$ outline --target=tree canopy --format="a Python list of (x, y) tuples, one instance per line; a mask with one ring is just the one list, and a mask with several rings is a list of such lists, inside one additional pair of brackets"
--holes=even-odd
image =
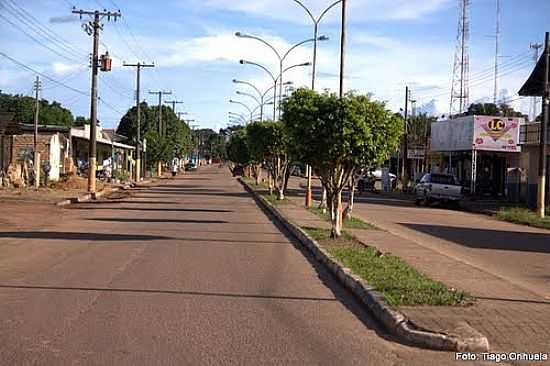
[(336, 95), (320, 94), (308, 89), (300, 88), (284, 102), (282, 119), (289, 136), (289, 146), (298, 159), (313, 166), (318, 172), (322, 183), (326, 189), (331, 205), (331, 217), (334, 236), (341, 236), (342, 218), (341, 192), (355, 173), (363, 167), (373, 167), (384, 163), (397, 148), (403, 133), (403, 120), (387, 109), (384, 103), (371, 100), (371, 96), (349, 94), (340, 99)]
[[(0, 110), (14, 113), (16, 121), (25, 124), (34, 124), (35, 104), (35, 99), (29, 96), (15, 95), (0, 93)], [(66, 109), (59, 103), (55, 101), (51, 102), (44, 99), (40, 100), (39, 117), (39, 125), (62, 126), (71, 127), (74, 122), (74, 117), (70, 110)]]
[[(158, 114), (159, 108), (155, 106), (151, 107), (145, 101), (140, 104), (141, 123), (141, 135), (147, 139), (147, 148), (148, 160), (151, 164), (157, 161), (168, 161), (175, 157), (182, 157), (191, 152), (192, 144), (191, 130), (184, 121), (180, 120), (172, 110), (166, 106), (161, 108), (163, 125), (166, 126), (166, 134), (161, 136), (158, 130)], [(137, 107), (135, 106), (128, 110), (120, 120), (116, 133), (127, 137), (130, 144), (134, 145), (137, 140)]]

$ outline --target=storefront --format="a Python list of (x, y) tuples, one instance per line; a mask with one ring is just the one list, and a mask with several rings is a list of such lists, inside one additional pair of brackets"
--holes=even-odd
[(521, 182), (519, 132), (524, 119), (513, 117), (483, 116), (467, 116), (465, 117), (432, 123), (432, 130), (431, 149), (432, 161), (439, 160), (439, 164), (432, 164), (432, 171), (445, 172), (454, 174), (465, 188), (473, 195), (497, 197), (506, 197), (515, 200), (519, 199), (520, 181)]

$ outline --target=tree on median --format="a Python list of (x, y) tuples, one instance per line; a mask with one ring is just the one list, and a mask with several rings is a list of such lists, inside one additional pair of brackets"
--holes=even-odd
[(350, 181), (351, 177), (361, 168), (377, 166), (389, 158), (390, 154), (397, 149), (403, 128), (402, 121), (386, 108), (384, 103), (372, 101), (369, 96), (348, 94), (342, 100), (335, 95), (319, 94), (307, 89), (298, 89), (283, 105), (283, 115), (282, 120), (288, 133), (290, 150), (303, 162), (311, 165), (318, 171), (320, 179), (327, 192), (333, 237), (340, 237), (342, 228), (342, 191)]
[[(289, 157), (288, 140), (287, 134), (284, 125), (280, 122), (265, 121), (261, 122), (253, 122), (246, 127), (251, 158), (257, 166), (261, 166), (260, 164), (265, 163), (277, 192), (277, 199), (280, 200), (284, 199), (284, 195), (286, 184), (287, 174), (289, 170), (290, 161)], [(256, 176), (257, 182), (259, 179), (259, 172)]]

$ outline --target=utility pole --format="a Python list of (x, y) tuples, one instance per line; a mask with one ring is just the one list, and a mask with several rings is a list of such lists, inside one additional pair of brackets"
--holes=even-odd
[(34, 125), (34, 160), (35, 180), (34, 184), (35, 188), (39, 188), (40, 182), (40, 161), (37, 146), (38, 125), (39, 119), (39, 111), (40, 107), (39, 92), (41, 88), (41, 83), (38, 75), (34, 83), (35, 97), (35, 102)]
[(140, 93), (140, 79), (141, 69), (147, 67), (155, 67), (154, 63), (149, 64), (143, 63), (138, 62), (137, 64), (128, 64), (124, 61), (123, 66), (128, 67), (136, 67), (136, 99), (137, 121), (137, 131), (136, 154), (136, 180), (138, 183), (141, 179), (141, 128)]
[(405, 98), (404, 121), (404, 132), (402, 154), (401, 178), (402, 186), (402, 190), (406, 191), (408, 183), (408, 112), (409, 92), (409, 88), (410, 87), (406, 86), (405, 91)]
[(173, 93), (168, 91), (164, 91), (160, 90), (162, 91), (157, 91), (149, 92), (149, 94), (156, 95), (158, 95), (158, 128), (159, 136), (163, 136), (165, 132), (165, 128), (163, 127), (162, 120), (162, 96), (165, 95), (170, 95)]
[[(531, 43), (529, 47), (534, 50), (533, 54), (533, 58), (534, 64), (535, 66), (537, 64), (539, 57), (539, 51), (543, 46), (543, 44), (537, 43)], [(537, 116), (537, 98), (532, 96), (532, 100), (530, 108), (530, 116), (531, 120), (535, 120)]]
[(545, 40), (545, 47), (544, 56), (545, 60), (544, 65), (543, 93), (542, 108), (542, 118), (540, 132), (540, 140), (539, 173), (538, 196), (538, 217), (545, 218), (545, 204), (547, 164), (547, 151), (546, 146), (548, 142), (547, 140), (550, 115), (550, 84), (549, 80), (550, 68), (550, 33), (546, 31)]
[(83, 26), (88, 35), (93, 35), (93, 47), (91, 67), (92, 69), (91, 94), (90, 130), (89, 149), (89, 166), (88, 191), (95, 196), (96, 188), (96, 162), (97, 158), (96, 141), (97, 113), (97, 102), (98, 98), (97, 81), (99, 65), (98, 53), (99, 43), (99, 31), (103, 29), (103, 25), (100, 23), (102, 19), (112, 20), (116, 21), (121, 15), (120, 11), (115, 12), (105, 11), (91, 11), (77, 10), (74, 7), (71, 13), (80, 15), (81, 20), (84, 15), (91, 16), (93, 20)]
[(172, 107), (173, 112), (176, 113), (176, 105), (179, 104), (184, 104), (184, 102), (182, 101), (172, 100), (174, 101), (165, 101), (166, 104), (170, 104)]

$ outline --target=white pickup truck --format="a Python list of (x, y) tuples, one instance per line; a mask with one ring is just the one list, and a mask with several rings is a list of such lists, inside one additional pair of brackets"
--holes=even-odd
[(457, 180), (453, 175), (445, 174), (439, 174), (432, 173), (424, 175), (415, 188), (416, 198), (416, 204), (418, 205), (422, 202), (425, 206), (429, 206), (433, 202), (446, 202), (456, 204), (458, 204), (463, 197), (463, 190), (462, 185), (458, 184)]

